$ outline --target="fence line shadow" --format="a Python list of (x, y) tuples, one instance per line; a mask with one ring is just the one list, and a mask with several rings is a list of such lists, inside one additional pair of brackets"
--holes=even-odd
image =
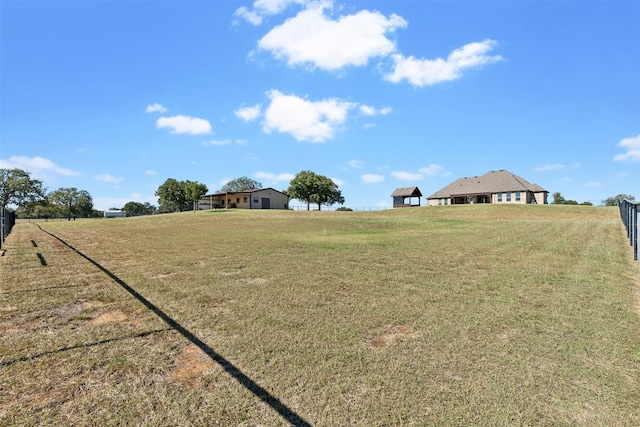
[(268, 405), (286, 420), (294, 426), (309, 427), (312, 425), (244, 373), (232, 363), (226, 359), (184, 327), (152, 303), (130, 286), (114, 274), (97, 262), (75, 248), (64, 240), (42, 228), (39, 224), (36, 224), (42, 231), (59, 241), (67, 247), (92, 264), (104, 273), (155, 314), (173, 329), (198, 347), (214, 361), (220, 365), (223, 369), (243, 386), (261, 400)]
[(54, 350), (44, 352), (30, 356), (25, 356), (12, 360), (4, 362), (0, 362), (0, 367), (7, 367), (17, 363), (36, 360), (42, 357), (51, 355), (71, 350), (83, 348), (87, 348), (128, 339), (141, 338), (154, 334), (172, 330), (171, 328), (163, 328), (139, 333), (134, 335), (107, 339), (91, 343), (80, 344), (61, 348)]
[(58, 289), (72, 288), (79, 287), (85, 287), (91, 285), (81, 284), (74, 285), (67, 285), (53, 286), (38, 288), (27, 289), (23, 290), (9, 291), (0, 291), (0, 295), (20, 294), (22, 293), (37, 292)]

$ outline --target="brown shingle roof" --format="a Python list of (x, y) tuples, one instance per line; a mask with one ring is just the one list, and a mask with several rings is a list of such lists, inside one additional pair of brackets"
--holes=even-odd
[(391, 197), (422, 197), (422, 194), (418, 188), (419, 187), (407, 187), (403, 188), (398, 188), (392, 193)]
[(543, 188), (536, 184), (531, 184), (523, 178), (505, 170), (499, 170), (497, 171), (491, 171), (479, 177), (471, 177), (461, 178), (457, 180), (428, 197), (428, 199), (439, 198), (447, 198), (460, 195), (485, 194), (513, 191), (547, 192)]

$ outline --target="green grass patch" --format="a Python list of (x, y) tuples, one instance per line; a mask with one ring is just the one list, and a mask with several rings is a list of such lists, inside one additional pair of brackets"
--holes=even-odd
[[(7, 241), (7, 251), (0, 261), (0, 425), (287, 425), (286, 417), (313, 425), (640, 425), (640, 333), (639, 274), (615, 208), (576, 206), (474, 206), (412, 208), (373, 212), (311, 212), (224, 210), (121, 219), (18, 223)], [(133, 288), (148, 304), (136, 299), (125, 287)]]

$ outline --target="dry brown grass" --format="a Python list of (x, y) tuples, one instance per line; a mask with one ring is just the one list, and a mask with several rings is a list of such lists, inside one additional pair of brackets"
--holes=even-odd
[(363, 213), (335, 212), (215, 211), (141, 218), (45, 223), (19, 223), (7, 241), (7, 252), (0, 259), (0, 425), (286, 425), (288, 421), (302, 425), (640, 425), (640, 321), (637, 310), (639, 267), (632, 259), (614, 208), (561, 206), (451, 206)]

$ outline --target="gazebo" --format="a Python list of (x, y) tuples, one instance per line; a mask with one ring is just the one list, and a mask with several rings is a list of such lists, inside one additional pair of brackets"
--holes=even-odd
[[(420, 206), (420, 198), (423, 196), (418, 187), (406, 187), (404, 188), (399, 188), (394, 191), (391, 196), (393, 199), (393, 208)], [(412, 203), (414, 198), (417, 198), (417, 204)]]

